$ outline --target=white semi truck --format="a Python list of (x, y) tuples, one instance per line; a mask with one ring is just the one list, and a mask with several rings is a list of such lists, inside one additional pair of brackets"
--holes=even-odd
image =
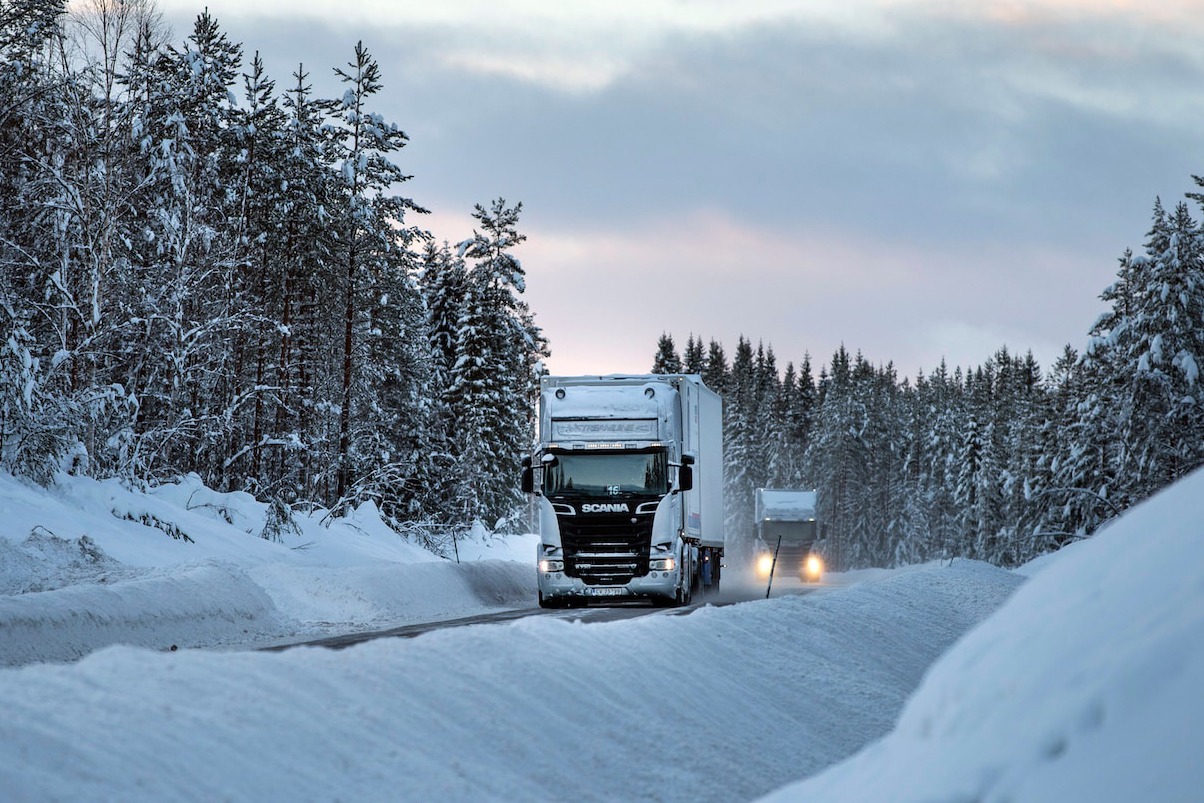
[(718, 590), (724, 551), (722, 422), (721, 399), (695, 375), (654, 374), (563, 377), (544, 376), (541, 380), (538, 442), (530, 458), (524, 459), (523, 490), (533, 495), (538, 511), (540, 541), (536, 554), (539, 602), (544, 608), (638, 599), (666, 605), (684, 605), (697, 590)]
[(815, 490), (758, 488), (755, 492), (756, 545), (755, 570), (762, 579), (791, 574), (806, 582), (819, 582), (823, 572), (823, 563), (815, 547), (819, 534), (817, 511), (817, 494)]

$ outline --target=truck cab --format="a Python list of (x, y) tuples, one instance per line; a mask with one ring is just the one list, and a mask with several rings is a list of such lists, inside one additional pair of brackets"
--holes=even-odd
[[(534, 495), (539, 513), (538, 578), (540, 604), (546, 607), (638, 599), (669, 605), (686, 603), (704, 579), (701, 564), (717, 560), (723, 551), (705, 542), (702, 511), (695, 485), (698, 450), (706, 452), (699, 436), (699, 380), (683, 386), (682, 376), (544, 377), (541, 391), (540, 440), (524, 468), (523, 489)], [(710, 468), (721, 481), (721, 465)], [(711, 526), (721, 526), (721, 511)], [(696, 415), (695, 423), (690, 422), (691, 409)]]

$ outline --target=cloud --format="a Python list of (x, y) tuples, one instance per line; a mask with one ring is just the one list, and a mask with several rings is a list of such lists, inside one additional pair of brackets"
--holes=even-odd
[(1005, 343), (1016, 354), (1030, 350), (1048, 368), (1068, 341), (1078, 347), (1096, 314), (1096, 293), (1111, 279), (1110, 267), (1086, 265), (1066, 253), (1034, 252), (1026, 245), (985, 253), (930, 252), (905, 242), (867, 240), (862, 232), (800, 231), (787, 235), (710, 211), (685, 218), (651, 220), (619, 237), (607, 231), (531, 229), (521, 255), (528, 274), (528, 300), (552, 342), (551, 370), (562, 374), (646, 370), (661, 332), (673, 333), (680, 349), (689, 333), (722, 342), (730, 352), (740, 334), (775, 346), (781, 365), (810, 353), (816, 365), (824, 362), (842, 343), (877, 363), (893, 362), (904, 375), (935, 367), (943, 357), (952, 364), (980, 364)]
[[(717, 337), (730, 346), (739, 333), (773, 342), (785, 362), (808, 350), (824, 359), (842, 342), (909, 371), (934, 365), (944, 351), (1005, 336), (1016, 351), (1076, 341), (1095, 317), (1098, 291), (1111, 280), (1121, 250), (1141, 244), (1155, 195), (1169, 199), (1194, 188), (1189, 175), (1204, 172), (1204, 144), (1196, 129), (1203, 116), (1204, 4), (1022, 0), (977, 3), (874, 0), (737, 4), (710, 0), (603, 3), (376, 2), (335, 8), (330, 5), (210, 2), (209, 7), (248, 54), (259, 48), (281, 87), (302, 60), (319, 92), (335, 93), (329, 67), (345, 63), (361, 37), (381, 63), (385, 86), (376, 108), (412, 137), (397, 161), (416, 178), (404, 188), (416, 201), (457, 222), (430, 224), (442, 239), (468, 236), (472, 204), (499, 197), (523, 202), (531, 303), (552, 341), (554, 370), (571, 360), (579, 371), (643, 369), (661, 331)], [(171, 0), (180, 30), (197, 8)], [(590, 366), (613, 355), (627, 355), (623, 364)]]

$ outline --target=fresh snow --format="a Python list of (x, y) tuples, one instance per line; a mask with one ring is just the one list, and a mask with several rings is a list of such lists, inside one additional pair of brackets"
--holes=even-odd
[(1204, 512), (1204, 471), (1197, 471), (1043, 564), (1004, 607), (960, 641), (931, 668), (889, 736), (819, 776), (780, 791), (771, 801), (1073, 801), (1196, 801), (1204, 799)]
[(1084, 541), (1013, 572), (969, 561), (846, 574), (821, 591), (587, 625), (565, 612), (433, 632), (413, 639), (380, 639), (339, 651), (305, 647), (269, 653), (246, 648), (532, 605), (533, 537), (493, 538), (478, 532), (461, 538), (459, 565), (420, 549), (387, 530), (369, 505), (345, 521), (299, 516), (301, 534), (263, 540), (266, 507), (245, 495), (213, 493), (192, 478), (145, 492), (64, 476), (50, 492), (0, 477), (0, 667), (0, 789), (5, 800), (377, 800), (754, 800), (1011, 800), (1198, 800), (1204, 777), (1196, 759), (1204, 729), (1204, 517), (1198, 505), (1204, 474), (1197, 472)]

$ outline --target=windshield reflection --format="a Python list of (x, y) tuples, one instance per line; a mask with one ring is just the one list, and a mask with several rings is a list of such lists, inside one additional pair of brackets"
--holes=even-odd
[(662, 451), (649, 453), (609, 453), (559, 454), (555, 465), (544, 469), (544, 491), (547, 496), (605, 497), (625, 494), (664, 495), (668, 490), (667, 454)]

